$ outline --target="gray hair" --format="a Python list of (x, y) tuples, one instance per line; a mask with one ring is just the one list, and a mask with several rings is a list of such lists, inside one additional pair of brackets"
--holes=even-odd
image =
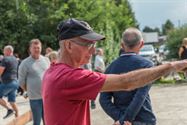
[(123, 32), (122, 36), (122, 40), (124, 43), (128, 48), (132, 48), (136, 46), (142, 39), (143, 41), (142, 33), (136, 28), (132, 28), (132, 27), (127, 29)]
[(6, 48), (6, 50), (10, 50), (12, 53), (14, 50), (13, 46), (9, 45), (8, 45), (4, 47), (4, 51)]

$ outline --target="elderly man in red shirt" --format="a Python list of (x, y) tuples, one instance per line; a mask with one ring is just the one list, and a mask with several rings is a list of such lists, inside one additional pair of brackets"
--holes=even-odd
[[(172, 71), (177, 71), (185, 69), (187, 66), (187, 61), (182, 61), (172, 62), (159, 66), (152, 68), (143, 69), (119, 75), (110, 74), (106, 75), (101, 73), (95, 72), (80, 68), (81, 65), (88, 63), (92, 55), (95, 51), (95, 44), (96, 42), (104, 39), (105, 37), (93, 31), (90, 26), (86, 22), (74, 19), (69, 19), (62, 22), (58, 25), (60, 52), (59, 62), (51, 66), (45, 73), (43, 79), (42, 88), (42, 92), (44, 107), (44, 117), (46, 125), (90, 125), (90, 117), (89, 100), (94, 100), (97, 96), (99, 92), (108, 91), (131, 90), (136, 88), (141, 87), (152, 81), (157, 79), (163, 75), (165, 75)], [(123, 125), (132, 125), (127, 120)]]

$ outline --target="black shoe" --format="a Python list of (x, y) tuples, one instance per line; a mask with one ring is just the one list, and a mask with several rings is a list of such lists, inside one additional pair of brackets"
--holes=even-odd
[(96, 107), (95, 101), (93, 100), (91, 100), (91, 109), (95, 109)]
[(7, 112), (7, 114), (2, 118), (5, 119), (13, 115), (14, 113), (15, 112), (11, 109), (8, 109)]

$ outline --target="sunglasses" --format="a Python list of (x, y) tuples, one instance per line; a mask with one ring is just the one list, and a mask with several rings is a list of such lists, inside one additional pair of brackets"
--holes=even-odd
[(96, 42), (91, 41), (93, 42), (89, 42), (87, 41), (83, 42), (76, 40), (74, 40), (70, 39), (70, 41), (76, 44), (82, 46), (90, 48), (89, 49), (93, 47), (95, 47), (96, 43)]

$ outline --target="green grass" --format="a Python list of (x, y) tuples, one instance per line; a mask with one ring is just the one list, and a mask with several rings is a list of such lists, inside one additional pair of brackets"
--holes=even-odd
[(155, 84), (175, 84), (176, 82), (176, 80), (172, 79), (160, 78), (159, 80), (155, 81)]

